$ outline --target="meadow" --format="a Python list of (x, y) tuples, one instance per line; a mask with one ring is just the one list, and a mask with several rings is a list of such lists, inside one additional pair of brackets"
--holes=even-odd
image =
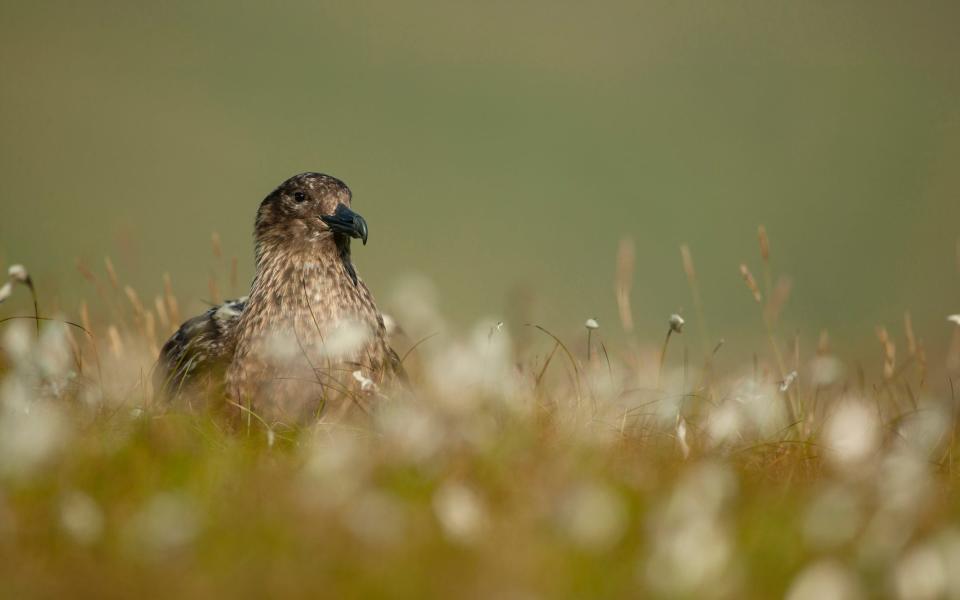
[[(769, 239), (761, 227), (755, 257), (741, 267), (743, 303), (755, 307), (759, 350), (736, 348), (708, 336), (695, 257), (685, 245), (675, 261), (689, 283), (690, 312), (662, 317), (661, 337), (634, 332), (635, 248), (624, 238), (614, 261), (617, 321), (584, 320), (553, 330), (538, 322), (490, 320), (463, 330), (447, 324), (427, 283), (410, 280), (389, 310), (398, 327), (393, 339), (410, 376), (409, 388), (372, 390), (359, 417), (345, 422), (325, 415), (310, 423), (271, 423), (252, 417), (239, 426), (220, 416), (170, 408), (154, 400), (149, 381), (158, 347), (184, 317), (170, 277), (156, 298), (143, 298), (118, 275), (112, 261), (99, 265), (79, 264), (87, 299), (78, 310), (50, 312), (41, 294), (35, 319), (29, 265), (13, 267), (1, 294), (19, 298), (16, 312), (0, 304), (0, 597), (164, 597), (751, 598), (960, 598), (960, 505), (957, 500), (959, 317), (943, 318), (941, 336), (951, 340), (944, 355), (929, 355), (908, 313), (898, 328), (877, 327), (874, 351), (841, 356), (828, 331), (797, 331), (781, 326), (793, 289), (771, 267)], [(226, 260), (205, 291), (214, 299), (234, 283), (235, 272)]]

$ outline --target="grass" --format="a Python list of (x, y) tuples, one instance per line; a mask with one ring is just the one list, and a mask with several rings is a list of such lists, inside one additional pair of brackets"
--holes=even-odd
[[(0, 410), (0, 597), (250, 596), (370, 597), (809, 598), (881, 596), (919, 598), (960, 595), (960, 581), (950, 568), (960, 554), (957, 494), (957, 389), (943, 357), (927, 357), (906, 317), (906, 351), (897, 352), (896, 334), (882, 329), (876, 369), (852, 368), (862, 357), (835, 357), (826, 336), (806, 354), (793, 339), (782, 340), (776, 326), (788, 292), (773, 282), (766, 231), (760, 230), (763, 290), (744, 265), (745, 302), (756, 301), (771, 353), (724, 373), (713, 365), (722, 343), (704, 339), (702, 358), (692, 359), (680, 317), (665, 319), (666, 341), (634, 339), (630, 303), (632, 244), (621, 244), (616, 292), (626, 343), (614, 344), (604, 330), (571, 326), (566, 336), (534, 323), (535, 343), (518, 350), (509, 327), (481, 324), (464, 336), (418, 329), (397, 306), (406, 335), (395, 340), (412, 378), (411, 391), (387, 390), (370, 415), (347, 422), (267, 423), (255, 419), (239, 433), (215, 415), (172, 411), (154, 402), (147, 382), (157, 347), (182, 318), (168, 277), (163, 296), (145, 304), (106, 261), (106, 279), (82, 267), (95, 293), (94, 307), (111, 317), (95, 323), (86, 305), (68, 320), (13, 319), (2, 323)], [(695, 331), (707, 332), (692, 255), (685, 246), (681, 254), (696, 306)], [(210, 297), (221, 297), (216, 278), (211, 278)]]

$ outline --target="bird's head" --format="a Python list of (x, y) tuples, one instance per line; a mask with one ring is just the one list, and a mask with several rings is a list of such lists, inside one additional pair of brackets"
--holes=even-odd
[(359, 238), (366, 245), (368, 231), (366, 221), (351, 209), (351, 192), (345, 183), (331, 176), (319, 173), (308, 172), (294, 176), (284, 182), (262, 201), (257, 215), (255, 232), (258, 243), (304, 244), (308, 245), (331, 240), (339, 245), (348, 244), (350, 238)]

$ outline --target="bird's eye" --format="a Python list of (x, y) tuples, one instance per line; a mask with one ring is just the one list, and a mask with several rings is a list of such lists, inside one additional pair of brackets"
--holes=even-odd
[(306, 201), (307, 198), (305, 193), (300, 191), (294, 193), (294, 200), (299, 203), (302, 202)]

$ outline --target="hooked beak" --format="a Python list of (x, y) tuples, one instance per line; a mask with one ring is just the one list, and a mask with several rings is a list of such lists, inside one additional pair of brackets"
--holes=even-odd
[(336, 209), (333, 215), (327, 216), (321, 216), (320, 219), (328, 225), (332, 231), (350, 236), (351, 237), (361, 239), (364, 245), (367, 243), (368, 229), (366, 221), (359, 215), (343, 204), (339, 204)]

